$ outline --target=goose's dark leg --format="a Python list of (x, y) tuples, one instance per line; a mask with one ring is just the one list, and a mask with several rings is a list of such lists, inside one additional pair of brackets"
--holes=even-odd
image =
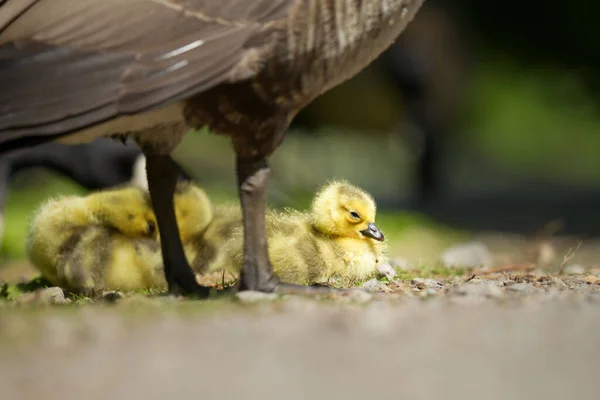
[(244, 231), (244, 258), (241, 276), (239, 282), (239, 290), (252, 290), (266, 292), (274, 292), (290, 294), (311, 294), (341, 292), (341, 290), (323, 286), (304, 286), (282, 283), (275, 277), (269, 257), (267, 247), (265, 219), (265, 200), (270, 170), (267, 160), (263, 157), (252, 159), (247, 159), (237, 156), (236, 167), (239, 194), (242, 207)]
[(208, 296), (209, 289), (198, 284), (186, 258), (180, 238), (175, 215), (173, 198), (175, 189), (180, 172), (180, 168), (169, 155), (146, 154), (146, 163), (148, 183), (153, 206), (157, 220), (161, 241), (161, 247), (166, 278), (170, 293), (177, 295), (194, 295), (204, 298)]
[(242, 272), (240, 278), (239, 290), (254, 290), (266, 292), (273, 292), (279, 284), (278, 279), (274, 276), (267, 250), (265, 219), (265, 197), (270, 169), (265, 158), (253, 159), (245, 159), (238, 156), (236, 166), (239, 193), (243, 214), (244, 236), (244, 258)]

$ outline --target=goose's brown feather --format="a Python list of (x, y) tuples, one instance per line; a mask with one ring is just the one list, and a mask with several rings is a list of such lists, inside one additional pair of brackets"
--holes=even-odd
[(0, 6), (0, 97), (0, 144), (24, 137), (64, 134), (121, 115), (147, 111), (210, 88), (235, 77), (232, 72), (252, 47), (261, 46), (260, 32), (264, 27), (284, 14), (292, 0), (36, 0), (15, 0)]

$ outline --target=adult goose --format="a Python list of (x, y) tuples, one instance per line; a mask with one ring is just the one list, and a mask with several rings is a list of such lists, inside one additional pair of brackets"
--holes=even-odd
[(9, 0), (0, 6), (0, 153), (53, 140), (65, 143), (79, 143), (101, 136), (119, 135), (134, 138), (146, 155), (148, 184), (160, 234), (166, 279), (171, 293), (208, 296), (208, 289), (198, 285), (186, 259), (177, 229), (173, 198), (179, 170), (170, 155), (189, 128), (208, 127), (213, 133), (230, 136), (236, 155), (236, 168), (244, 225), (244, 259), (239, 289), (288, 292), (304, 289), (281, 283), (274, 276), (267, 252), (265, 225), (265, 191), (269, 174), (268, 157), (280, 144), (291, 120), (301, 109), (322, 93), (353, 76), (365, 67), (393, 42), (417, 12), (424, 0)]

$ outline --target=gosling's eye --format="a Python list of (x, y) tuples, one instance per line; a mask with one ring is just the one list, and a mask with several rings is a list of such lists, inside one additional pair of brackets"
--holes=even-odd
[(153, 235), (156, 229), (156, 226), (154, 222), (152, 221), (148, 221), (148, 223), (147, 230), (149, 235)]
[(350, 214), (354, 219), (360, 219), (360, 218), (359, 214), (354, 211), (351, 211)]

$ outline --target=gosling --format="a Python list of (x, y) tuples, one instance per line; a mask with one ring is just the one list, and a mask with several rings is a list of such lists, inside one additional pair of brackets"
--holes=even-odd
[[(327, 183), (316, 195), (309, 212), (301, 212), (289, 210), (281, 211), (268, 210), (266, 217), (269, 255), (276, 275), (282, 281), (298, 284), (323, 283), (336, 276), (341, 278), (346, 282), (355, 282), (372, 276), (376, 270), (377, 263), (384, 260), (386, 247), (383, 234), (375, 224), (376, 206), (375, 202), (369, 194), (344, 180)], [(226, 243), (224, 251), (228, 257), (210, 263), (205, 270), (211, 272), (222, 269), (228, 269), (235, 273), (240, 273), (243, 261), (243, 228), (239, 225), (231, 231), (231, 237)]]
[[(105, 290), (118, 290), (127, 291), (150, 288), (166, 288), (167, 284), (164, 274), (159, 235), (156, 229), (156, 221), (148, 192), (139, 188), (128, 186), (94, 193), (84, 197), (68, 196), (49, 201), (38, 209), (30, 223), (27, 245), (28, 258), (49, 282), (74, 293), (92, 295)], [(212, 218), (212, 207), (208, 198), (203, 190), (187, 182), (179, 182), (174, 199), (178, 225), (181, 237), (186, 240), (205, 228)]]

